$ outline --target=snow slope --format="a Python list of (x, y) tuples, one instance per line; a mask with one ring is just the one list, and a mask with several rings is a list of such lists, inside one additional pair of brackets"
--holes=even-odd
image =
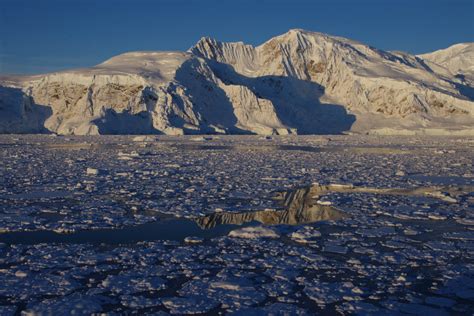
[(450, 71), (454, 74), (463, 73), (474, 73), (474, 43), (462, 43), (453, 45), (445, 49), (438, 50), (434, 52), (420, 55), (418, 56), (421, 58), (437, 64), (444, 67)]
[(441, 73), (446, 70), (452, 76), (453, 76), (462, 84), (471, 87), (470, 94), (471, 100), (473, 97), (472, 87), (474, 86), (474, 43), (463, 43), (454, 45), (447, 48), (430, 53), (419, 55), (419, 57), (423, 59), (440, 73), (440, 68), (436, 67), (439, 66), (442, 68)]
[(63, 134), (151, 134), (155, 133), (176, 134), (227, 133), (282, 134), (321, 134), (351, 132), (400, 133), (435, 130), (440, 133), (471, 131), (474, 120), (473, 86), (468, 73), (473, 69), (473, 52), (471, 44), (461, 44), (452, 49), (416, 56), (403, 53), (382, 51), (352, 40), (304, 30), (291, 30), (256, 47), (242, 43), (223, 43), (210, 38), (203, 38), (187, 52), (132, 52), (116, 56), (94, 67), (27, 77), (0, 77), (0, 133), (43, 132), (47, 131)]

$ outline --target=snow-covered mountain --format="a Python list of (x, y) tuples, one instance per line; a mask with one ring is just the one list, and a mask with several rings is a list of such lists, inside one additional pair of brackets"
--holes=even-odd
[(416, 56), (398, 52), (386, 52), (349, 39), (300, 30), (291, 30), (256, 47), (242, 43), (225, 43), (204, 37), (187, 52), (131, 52), (114, 57), (94, 67), (33, 76), (0, 77), (0, 132), (7, 133), (29, 132), (53, 132), (61, 134), (144, 134), (152, 133), (183, 134), (201, 133), (312, 134), (354, 132), (393, 133), (422, 132), (447, 133), (451, 132), (470, 133), (474, 130), (473, 61), (474, 55), (473, 44), (460, 44), (434, 53)]
[(474, 43), (461, 43), (449, 47), (445, 49), (443, 49), (430, 53), (419, 55), (419, 57), (444, 67), (450, 71), (454, 74), (461, 73), (470, 73), (474, 72)]
[(439, 50), (431, 53), (419, 55), (419, 57), (430, 63), (432, 68), (434, 63), (435, 64), (444, 68), (463, 83), (470, 85), (472, 87), (474, 84), (474, 43), (461, 43), (449, 47), (445, 49)]

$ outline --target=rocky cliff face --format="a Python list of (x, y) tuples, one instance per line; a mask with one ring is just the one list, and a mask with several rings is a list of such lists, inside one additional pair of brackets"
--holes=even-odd
[[(207, 133), (304, 134), (338, 133), (350, 131), (363, 132), (387, 128), (398, 129), (454, 128), (469, 129), (474, 121), (473, 87), (468, 72), (453, 71), (446, 53), (414, 56), (403, 53), (385, 52), (351, 40), (303, 30), (292, 30), (257, 47), (238, 43), (224, 43), (208, 38), (203, 38), (187, 52), (138, 52), (122, 54), (94, 67), (29, 77), (0, 78), (0, 133), (42, 132), (48, 131), (62, 134), (149, 134), (154, 133), (177, 134)], [(450, 50), (449, 56), (460, 54), (456, 67), (472, 67), (472, 49)]]

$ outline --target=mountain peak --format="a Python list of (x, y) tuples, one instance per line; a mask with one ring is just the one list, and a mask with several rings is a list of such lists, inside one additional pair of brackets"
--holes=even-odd
[(338, 43), (347, 44), (355, 46), (369, 46), (365, 44), (354, 40), (343, 37), (332, 35), (325, 33), (306, 30), (305, 29), (295, 28), (296, 29), (291, 29), (284, 33), (276, 36), (270, 39), (261, 45), (262, 46), (268, 43), (276, 40), (285, 42), (288, 41), (293, 41), (299, 43), (303, 40), (310, 40), (320, 44), (327, 43)]
[(209, 36), (204, 36), (202, 37), (198, 40), (197, 44), (200, 43), (215, 43), (219, 42), (214, 38)]
[(311, 33), (313, 32), (304, 29), (298, 28), (292, 28), (294, 29), (289, 29), (287, 33), (290, 34), (300, 34)]
[(291, 38), (299, 36), (313, 36), (326, 37), (330, 37), (330, 35), (323, 33), (311, 31), (306, 30), (298, 28), (293, 28), (295, 29), (289, 29), (288, 31), (273, 38)]

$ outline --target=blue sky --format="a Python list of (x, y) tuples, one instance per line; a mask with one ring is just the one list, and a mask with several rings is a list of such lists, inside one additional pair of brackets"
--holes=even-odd
[(202, 36), (210, 36), (223, 41), (242, 41), (252, 44), (260, 44), (275, 35), (283, 33), (292, 28), (299, 28), (352, 38), (385, 50), (401, 50), (413, 53), (421, 53), (443, 48), (458, 42), (474, 41), (474, 0), (332, 0), (314, 1), (306, 0), (148, 0), (0, 0), (0, 73), (38, 73), (76, 67), (91, 66), (119, 53), (136, 50), (186, 50)]

